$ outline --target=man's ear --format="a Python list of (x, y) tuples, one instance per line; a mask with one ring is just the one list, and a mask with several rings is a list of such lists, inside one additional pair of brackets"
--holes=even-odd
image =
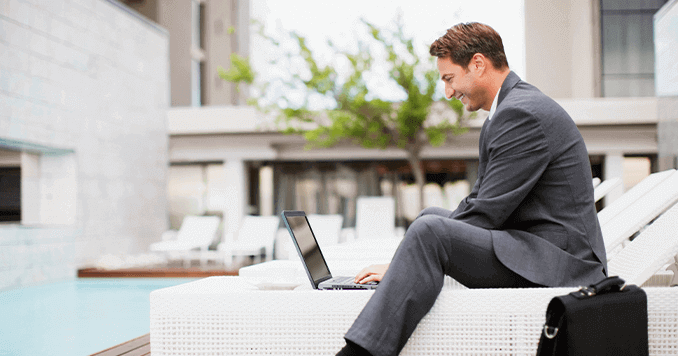
[(477, 73), (475, 74), (480, 74), (484, 73), (486, 68), (489, 64), (488, 60), (484, 55), (480, 53), (475, 53), (477, 54), (474, 54), (470, 62), (470, 63), (469, 67)]

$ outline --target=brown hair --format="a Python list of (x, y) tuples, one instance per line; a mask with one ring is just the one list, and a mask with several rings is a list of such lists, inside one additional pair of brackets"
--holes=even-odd
[(490, 60), (495, 69), (500, 69), (508, 67), (508, 64), (500, 35), (492, 27), (480, 23), (472, 22), (470, 23), (460, 23), (447, 30), (446, 34), (432, 43), (430, 47), (430, 55), (442, 58), (449, 58), (456, 64), (466, 68), (474, 55), (480, 53)]

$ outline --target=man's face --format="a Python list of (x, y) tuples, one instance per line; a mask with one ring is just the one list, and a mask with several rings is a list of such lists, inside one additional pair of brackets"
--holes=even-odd
[(483, 96), (476, 83), (476, 76), (471, 64), (468, 69), (453, 63), (450, 58), (439, 58), (437, 60), (437, 64), (442, 81), (445, 83), (445, 94), (446, 98), (450, 99), (454, 97), (460, 100), (466, 106), (466, 110), (471, 112), (480, 109), (483, 105)]

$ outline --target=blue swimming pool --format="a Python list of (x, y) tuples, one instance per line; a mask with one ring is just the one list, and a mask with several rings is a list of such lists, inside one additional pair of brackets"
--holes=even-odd
[(100, 279), (79, 279), (8, 291), (0, 292), (0, 355), (88, 355), (148, 333), (150, 329), (150, 309), (149, 294), (154, 290), (189, 282), (196, 279), (176, 278), (151, 278), (147, 279), (125, 278), (102, 278)]

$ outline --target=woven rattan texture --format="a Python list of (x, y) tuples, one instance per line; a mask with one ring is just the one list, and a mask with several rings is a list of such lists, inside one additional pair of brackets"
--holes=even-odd
[[(257, 290), (237, 277), (211, 277), (202, 280), (156, 291), (151, 294), (151, 350), (153, 355), (333, 355), (344, 345), (343, 336), (373, 292), (367, 291), (316, 291), (312, 290), (272, 291)], [(545, 316), (546, 306), (552, 297), (570, 292), (572, 288), (552, 289), (488, 289), (484, 290), (444, 289), (428, 316), (424, 318), (407, 344), (401, 355), (534, 355)], [(649, 311), (650, 349), (652, 355), (678, 355), (678, 288), (647, 288)]]

